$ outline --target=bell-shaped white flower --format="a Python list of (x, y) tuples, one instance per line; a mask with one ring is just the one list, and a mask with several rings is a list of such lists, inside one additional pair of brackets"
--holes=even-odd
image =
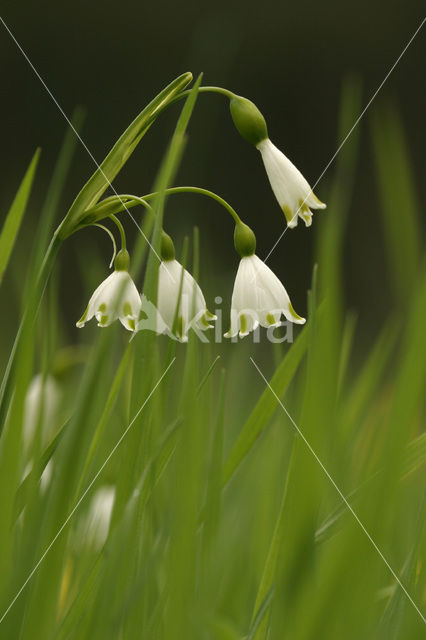
[[(32, 457), (35, 440), (39, 437), (39, 445), (43, 451), (52, 438), (60, 423), (60, 408), (62, 400), (62, 391), (60, 386), (53, 376), (39, 373), (31, 380), (25, 396), (23, 427), (23, 458), (25, 465), (22, 476), (22, 480), (30, 473), (33, 467), (33, 461)], [(46, 490), (51, 480), (53, 469), (53, 461), (49, 460), (43, 471), (40, 480), (40, 485), (42, 492)]]
[(129, 257), (127, 251), (122, 249), (117, 255), (115, 262), (115, 271), (99, 285), (91, 297), (83, 315), (75, 325), (80, 328), (95, 316), (99, 327), (107, 327), (118, 318), (125, 328), (131, 331), (135, 331), (141, 307), (141, 300), (137, 289), (128, 272)]
[(327, 206), (315, 196), (310, 186), (301, 173), (287, 157), (273, 144), (269, 138), (266, 138), (256, 145), (261, 154), (270, 183), (275, 196), (286, 218), (288, 227), (292, 228), (297, 226), (298, 217), (302, 218), (307, 226), (312, 225), (312, 214), (311, 209), (323, 209)]
[(253, 254), (241, 258), (235, 281), (232, 297), (231, 308), (231, 319), (230, 328), (224, 337), (234, 337), (239, 333), (239, 337), (244, 337), (260, 325), (267, 328), (280, 325), (280, 320), (282, 313), (289, 321), (299, 324), (305, 324), (305, 319), (299, 316), (293, 308), (288, 295), (282, 283), (266, 264)]
[(142, 295), (142, 310), (146, 317), (140, 320), (137, 326), (137, 331), (146, 329), (156, 331), (157, 334), (164, 333), (182, 342), (188, 342), (188, 332), (190, 328), (203, 331), (213, 326), (209, 322), (217, 318), (207, 310), (205, 299), (198, 284), (192, 276), (175, 258), (175, 251), (173, 242), (170, 236), (163, 230), (161, 236), (161, 246), (160, 250), (162, 259), (159, 267), (157, 297), (157, 308)]
[(116, 491), (114, 486), (105, 485), (100, 487), (94, 494), (91, 501), (87, 512), (81, 519), (76, 528), (72, 537), (72, 543), (79, 552), (84, 548), (89, 548), (93, 550), (100, 550), (106, 542), (108, 536), (113, 508), (115, 500), (115, 495)]
[(62, 393), (61, 388), (53, 376), (49, 374), (45, 376), (41, 373), (37, 373), (31, 381), (27, 390), (25, 398), (23, 426), (23, 443), (25, 451), (29, 450), (33, 443), (36, 433), (37, 426), (41, 433), (41, 446), (45, 447), (58, 426), (59, 420), (59, 410), (62, 398)]
[(217, 318), (207, 310), (205, 298), (198, 284), (189, 272), (176, 260), (162, 260), (159, 270), (157, 308), (162, 320), (167, 328), (166, 332), (171, 334), (180, 341), (187, 342), (189, 328), (203, 331), (214, 326), (209, 322)]

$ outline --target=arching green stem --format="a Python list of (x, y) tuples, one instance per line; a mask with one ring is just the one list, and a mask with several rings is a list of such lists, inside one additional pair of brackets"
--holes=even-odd
[[(223, 206), (230, 214), (236, 223), (241, 224), (242, 220), (232, 206), (220, 196), (213, 192), (199, 187), (187, 186), (183, 186), (181, 187), (173, 187), (165, 190), (164, 194), (169, 195), (181, 193), (195, 193), (209, 197), (213, 199)], [(153, 192), (141, 197), (129, 194), (120, 194), (120, 198), (122, 202), (121, 211), (131, 208), (140, 204), (153, 211), (152, 207), (147, 201), (155, 197), (159, 192)]]
[[(198, 89), (198, 93), (217, 93), (223, 95), (229, 99), (231, 99), (236, 95), (231, 91), (222, 87), (212, 86), (203, 86)], [(182, 92), (169, 102), (167, 106), (171, 105), (179, 100), (188, 96), (191, 90), (187, 90)]]
[(109, 217), (113, 220), (119, 230), (120, 234), (121, 242), (121, 248), (125, 250), (126, 248), (126, 238), (124, 228), (122, 224), (118, 218), (113, 214), (112, 213)]
[[(121, 194), (120, 198), (124, 201), (124, 205), (135, 206), (138, 204), (140, 204), (154, 213), (153, 207), (142, 197), (137, 196), (129, 194)], [(124, 211), (125, 207), (123, 207)]]
[[(180, 187), (173, 187), (165, 190), (165, 194), (169, 195), (181, 193), (195, 193), (209, 197), (213, 199), (223, 206), (230, 214), (232, 216), (236, 223), (242, 223), (241, 219), (231, 205), (221, 197), (215, 193), (206, 189), (201, 188), (197, 187), (187, 186)], [(143, 196), (143, 200), (148, 200), (155, 197), (157, 195), (157, 191)]]
[[(96, 226), (104, 230), (109, 236), (112, 242), (113, 246), (113, 255), (110, 263), (109, 266), (111, 268), (114, 262), (117, 253), (117, 249), (116, 242), (114, 236), (110, 230), (105, 226), (99, 223), (95, 223), (94, 226)], [(120, 225), (121, 227), (121, 222)]]

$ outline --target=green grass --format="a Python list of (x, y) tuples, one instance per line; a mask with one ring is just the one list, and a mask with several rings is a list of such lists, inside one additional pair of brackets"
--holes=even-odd
[[(82, 341), (65, 347), (61, 324), (77, 320), (63, 317), (55, 272), (63, 258), (57, 238), (48, 249), (52, 221), (59, 218), (60, 197), (70, 169), (75, 144), (67, 133), (39, 220), (39, 233), (27, 267), (26, 304), (16, 342), (0, 365), (3, 377), (0, 393), (0, 619), (0, 637), (8, 640), (131, 639), (237, 640), (380, 639), (421, 640), (425, 623), (277, 401), (282, 402), (424, 616), (426, 606), (424, 477), (426, 452), (424, 428), (426, 375), (426, 265), (420, 239), (420, 218), (402, 124), (393, 108), (374, 104), (369, 122), (388, 263), (388, 278), (395, 294), (389, 320), (367, 346), (359, 343), (353, 315), (346, 310), (343, 281), (345, 224), (357, 183), (359, 129), (348, 139), (328, 177), (328, 212), (313, 217), (317, 244), (306, 327), (296, 329), (293, 345), (200, 343), (193, 335), (186, 346), (142, 331), (131, 341), (118, 323), (102, 331), (89, 324), (77, 337)], [(143, 217), (142, 226), (156, 250), (167, 200), (165, 190), (172, 185), (184, 150), (185, 133), (197, 95), (197, 84), (185, 102), (155, 186), (154, 216)], [(96, 206), (107, 184), (98, 170), (79, 194), (59, 232), (62, 237), (94, 220), (85, 211), (103, 215), (118, 204), (115, 198)], [(115, 177), (150, 125), (161, 100), (155, 99), (130, 126), (102, 165), (109, 179)], [(29, 195), (37, 154), (19, 189), (0, 237), (0, 277), (9, 261)], [(108, 533), (98, 542), (89, 523), (93, 498), (104, 487), (114, 487), (115, 501)], [(361, 88), (355, 79), (344, 85), (337, 142), (343, 138), (362, 109)], [(139, 278), (146, 261), (144, 292), (155, 298), (157, 259), (140, 236), (134, 251), (134, 274)], [(28, 387), (39, 372), (45, 392), (53, 379), (58, 396), (55, 408), (43, 392), (32, 410), (34, 437), (24, 445), (24, 423), (28, 421)], [(184, 246), (184, 259), (196, 275), (199, 269), (198, 234)], [(167, 102), (186, 86), (186, 75), (162, 93)], [(47, 465), (52, 477), (43, 490), (40, 479)], [(94, 282), (88, 271), (82, 306)], [(101, 274), (106, 268), (93, 257), (94, 266)], [(80, 128), (83, 115), (77, 112), (74, 123)], [(270, 382), (269, 389), (250, 358)], [(7, 288), (0, 289), (3, 310)], [(29, 460), (33, 466), (24, 479)]]

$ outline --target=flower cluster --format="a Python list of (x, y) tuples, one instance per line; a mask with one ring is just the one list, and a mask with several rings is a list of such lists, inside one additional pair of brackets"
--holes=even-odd
[[(200, 287), (193, 277), (175, 258), (173, 244), (170, 237), (163, 232), (161, 255), (162, 259), (158, 270), (158, 294), (156, 306), (143, 295), (139, 295), (137, 288), (128, 272), (129, 258), (127, 250), (121, 250), (115, 258), (115, 271), (99, 285), (91, 297), (84, 314), (76, 324), (80, 329), (94, 316), (100, 327), (108, 327), (116, 318), (130, 331), (150, 330), (160, 334), (166, 334), (182, 342), (187, 342), (189, 329), (204, 331), (213, 327), (212, 322), (217, 319), (207, 308), (206, 302)], [(256, 242), (254, 234), (248, 226), (240, 222), (236, 226), (234, 237), (235, 246), (241, 257), (232, 295), (230, 328), (225, 337), (246, 336), (259, 326), (268, 327), (279, 327), (282, 314), (291, 322), (302, 324), (306, 321), (294, 311), (284, 286), (267, 265), (254, 254)], [(141, 311), (144, 317), (140, 319)]]
[[(114, 215), (105, 213), (109, 207), (116, 212), (117, 199), (111, 198), (99, 203), (93, 210), (99, 217), (101, 210), (103, 217), (110, 215), (120, 227), (123, 247), (116, 257), (114, 263), (114, 272), (100, 284), (93, 294), (83, 315), (77, 323), (78, 328), (95, 316), (99, 327), (107, 327), (117, 319), (130, 331), (152, 330), (159, 334), (164, 333), (182, 342), (187, 342), (190, 327), (198, 332), (212, 328), (216, 316), (209, 312), (201, 289), (190, 273), (176, 260), (173, 242), (163, 230), (161, 244), (161, 263), (159, 267), (156, 307), (145, 295), (140, 294), (129, 273), (129, 256), (125, 248), (124, 230)], [(256, 240), (254, 233), (225, 201), (211, 192), (193, 187), (181, 187), (168, 190), (175, 193), (187, 190), (209, 195), (222, 203), (232, 215), (236, 223), (234, 236), (235, 247), (241, 258), (235, 280), (231, 304), (230, 327), (225, 337), (246, 336), (260, 326), (268, 328), (280, 326), (282, 315), (290, 322), (303, 325), (306, 320), (295, 312), (285, 287), (267, 265), (255, 254)], [(271, 142), (264, 117), (253, 102), (226, 90), (219, 90), (230, 98), (230, 109), (232, 118), (239, 133), (259, 151), (273, 192), (285, 216), (288, 229), (297, 226), (298, 218), (302, 219), (307, 227), (312, 224), (312, 210), (325, 208), (301, 173), (287, 157)], [(134, 196), (135, 202), (146, 204), (144, 199)], [(133, 196), (125, 196), (127, 202)]]

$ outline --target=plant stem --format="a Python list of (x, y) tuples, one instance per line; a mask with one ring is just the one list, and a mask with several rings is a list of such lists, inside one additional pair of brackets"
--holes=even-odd
[[(236, 212), (230, 204), (218, 195), (213, 192), (203, 188), (188, 186), (184, 186), (180, 187), (175, 187), (164, 190), (166, 195), (170, 195), (180, 193), (195, 193), (209, 197), (215, 200), (225, 208), (231, 215), (235, 221), (235, 222), (240, 224), (242, 222), (240, 218)], [(156, 196), (158, 192), (152, 192), (154, 193), (147, 194), (143, 196), (143, 199), (148, 200)]]
[[(117, 253), (117, 249), (116, 242), (114, 236), (110, 230), (105, 226), (99, 223), (94, 223), (94, 226), (98, 227), (104, 230), (109, 236), (112, 242), (113, 246), (113, 254), (112, 259), (109, 266), (111, 268), (114, 262)], [(121, 224), (120, 222), (120, 226), (122, 226)]]
[[(236, 94), (229, 90), (221, 87), (213, 86), (203, 86), (198, 89), (198, 93), (217, 93), (223, 95), (229, 99), (232, 99)], [(190, 94), (190, 90), (183, 91), (167, 104), (168, 106)]]
[(120, 233), (121, 241), (121, 247), (124, 251), (126, 248), (126, 238), (124, 228), (120, 220), (113, 214), (112, 213), (109, 217), (112, 219), (118, 228)]

